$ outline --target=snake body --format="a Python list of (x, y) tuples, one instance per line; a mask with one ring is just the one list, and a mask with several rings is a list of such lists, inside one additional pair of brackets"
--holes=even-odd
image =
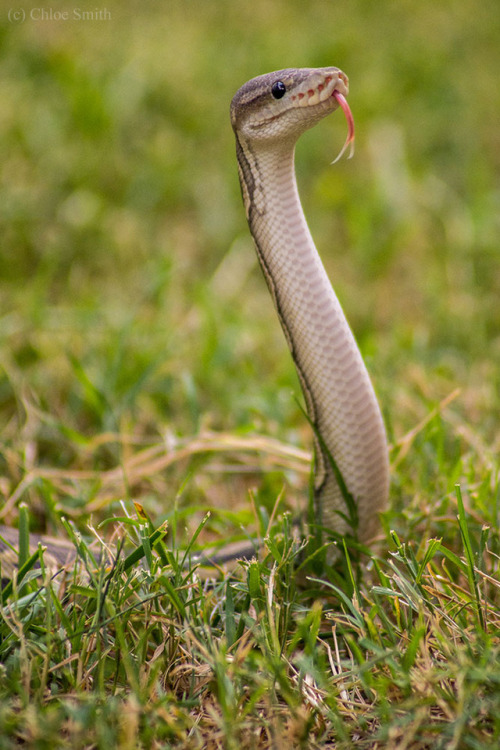
[[(389, 483), (388, 454), (385, 430), (375, 393), (359, 350), (319, 257), (304, 217), (297, 189), (294, 168), (294, 149), (299, 136), (337, 108), (348, 91), (348, 78), (338, 68), (288, 69), (251, 79), (236, 92), (231, 104), (231, 121), (235, 133), (239, 176), (250, 232), (299, 376), (316, 442), (315, 481), (315, 523), (342, 535), (351, 532), (345, 491), (355, 503), (358, 519), (357, 535), (361, 541), (369, 541), (377, 528), (377, 513), (385, 508)], [(31, 552), (39, 543), (45, 546), (55, 568), (75, 557), (74, 546), (68, 541), (33, 534), (30, 539)], [(16, 564), (17, 531), (0, 525), (0, 559), (4, 576), (11, 573)]]
[(303, 213), (297, 189), (294, 166), (295, 145), (299, 136), (339, 106), (337, 95), (348, 94), (348, 79), (337, 67), (313, 69), (286, 69), (252, 79), (238, 90), (231, 103), (231, 121), (235, 134), (240, 183), (248, 222), (262, 269), (269, 288), (298, 373), (310, 420), (314, 428), (316, 445), (315, 486), (315, 523), (341, 534), (350, 532), (346, 499), (346, 489), (354, 502), (358, 518), (357, 534), (360, 540), (369, 541), (377, 527), (377, 513), (385, 508), (389, 485), (388, 450), (385, 430), (375, 393), (361, 355), (314, 244)]

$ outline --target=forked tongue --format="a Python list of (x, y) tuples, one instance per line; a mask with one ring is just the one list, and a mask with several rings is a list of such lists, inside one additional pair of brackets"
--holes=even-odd
[(339, 161), (349, 147), (349, 152), (348, 159), (352, 158), (354, 151), (355, 129), (353, 116), (347, 101), (343, 95), (337, 91), (333, 91), (333, 97), (335, 98), (345, 114), (348, 126), (348, 133), (344, 145), (336, 158), (330, 164), (334, 164)]

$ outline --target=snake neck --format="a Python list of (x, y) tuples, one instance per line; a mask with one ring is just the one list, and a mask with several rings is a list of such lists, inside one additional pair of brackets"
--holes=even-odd
[[(311, 237), (299, 198), (294, 171), (294, 143), (257, 149), (237, 138), (237, 150), (240, 179), (249, 224), (261, 266), (269, 288), (298, 373), (309, 417), (315, 431), (315, 495), (316, 523), (342, 534), (354, 532), (363, 541), (370, 540), (377, 526), (377, 512), (385, 507), (389, 482), (387, 443), (383, 422), (373, 388), (358, 348)], [(345, 487), (355, 501), (358, 513), (358, 528), (352, 529), (346, 517)]]

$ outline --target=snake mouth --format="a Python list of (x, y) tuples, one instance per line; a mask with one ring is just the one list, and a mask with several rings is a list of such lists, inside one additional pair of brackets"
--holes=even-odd
[(305, 91), (300, 91), (290, 97), (294, 106), (303, 107), (312, 107), (323, 104), (333, 97), (337, 104), (342, 110), (346, 118), (348, 129), (346, 139), (338, 155), (332, 162), (332, 164), (336, 163), (345, 153), (348, 148), (349, 152), (348, 158), (352, 158), (354, 152), (355, 130), (353, 115), (346, 98), (349, 89), (348, 78), (341, 70), (335, 75), (326, 75), (323, 80), (313, 87), (312, 86)]
[(311, 107), (325, 102), (337, 93), (345, 97), (348, 93), (348, 79), (346, 75), (340, 71), (335, 74), (330, 74), (324, 75), (320, 81), (316, 83), (312, 83), (308, 88), (299, 89), (296, 93), (292, 93), (290, 99), (294, 107)]

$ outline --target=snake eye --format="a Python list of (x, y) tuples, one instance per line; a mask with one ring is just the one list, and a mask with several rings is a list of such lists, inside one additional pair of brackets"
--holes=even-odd
[(271, 93), (275, 99), (279, 99), (283, 97), (286, 92), (286, 88), (285, 84), (281, 81), (276, 81), (271, 88)]

